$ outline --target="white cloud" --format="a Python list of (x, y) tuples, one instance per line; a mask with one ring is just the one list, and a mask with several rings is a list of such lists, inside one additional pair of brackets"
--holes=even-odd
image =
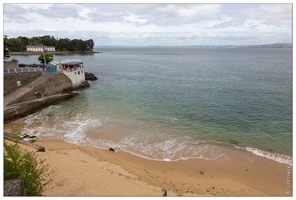
[(30, 37), (46, 35), (50, 35), (56, 38), (83, 39), (93, 39), (96, 45), (106, 45), (110, 44), (115, 45), (162, 45), (235, 44), (257, 44), (281, 42), (292, 42), (292, 4), (155, 4), (94, 4), (90, 3), (84, 4), (8, 4), (4, 4), (3, 11), (4, 11), (3, 20), (4, 35), (8, 35), (8, 37), (16, 37), (21, 36)]

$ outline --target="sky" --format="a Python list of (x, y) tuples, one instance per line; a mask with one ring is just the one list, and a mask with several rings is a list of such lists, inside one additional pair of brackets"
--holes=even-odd
[(281, 43), (292, 43), (292, 28), (293, 24), (292, 7), (292, 3), (192, 3), (186, 3), (182, 4), (178, 2), (166, 3), (141, 3), (137, 2), (133, 3), (89, 3), (84, 3), (44, 3), (40, 4), (36, 3), (3, 3), (3, 34), (8, 36), (8, 38), (15, 38), (21, 36), (28, 38), (49, 35), (57, 39), (80, 39), (84, 40), (93, 39), (95, 46), (173, 46), (202, 45), (247, 45)]

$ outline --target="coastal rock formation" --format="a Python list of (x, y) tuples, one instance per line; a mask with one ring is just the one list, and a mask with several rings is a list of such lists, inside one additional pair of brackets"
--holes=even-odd
[[(29, 146), (36, 149), (37, 152), (45, 152), (45, 148), (42, 146), (36, 144), (30, 143), (32, 142), (25, 141), (20, 139), (19, 141), (18, 139), (18, 143), (28, 146)], [(10, 140), (11, 141), (15, 141), (15, 138), (8, 133), (5, 133), (4, 131), (4, 139)]]
[(85, 72), (85, 80), (97, 80), (98, 78), (92, 73)]

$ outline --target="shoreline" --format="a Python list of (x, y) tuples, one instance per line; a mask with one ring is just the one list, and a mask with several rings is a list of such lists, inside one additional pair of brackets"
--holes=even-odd
[[(67, 159), (73, 159), (67, 164), (74, 166), (81, 162), (81, 157), (77, 158), (78, 155), (82, 156), (85, 163), (89, 163), (91, 159), (93, 163), (92, 167), (96, 166), (101, 162), (105, 162), (106, 165), (119, 166), (129, 174), (125, 176), (118, 175), (123, 173), (113, 170), (112, 175), (116, 175), (113, 179), (114, 183), (121, 178), (125, 177), (128, 184), (135, 184), (134, 180), (138, 180), (142, 183), (143, 191), (149, 186), (153, 186), (156, 193), (147, 192), (142, 196), (162, 196), (161, 188), (168, 190), (168, 196), (242, 196), (246, 197), (253, 196), (292, 196), (292, 167), (263, 157), (257, 156), (249, 152), (238, 149), (234, 150), (230, 149), (226, 158), (220, 158), (211, 161), (203, 159), (193, 159), (174, 161), (158, 161), (145, 159), (122, 151), (113, 152), (95, 147), (89, 146), (81, 146), (74, 144), (68, 143), (60, 139), (45, 140), (37, 139), (34, 144), (40, 145), (45, 147), (45, 152), (37, 154), (47, 160), (49, 165), (57, 169), (57, 171), (62, 171), (69, 167), (61, 165), (62, 156), (67, 155)], [(75, 182), (75, 187), (83, 187), (86, 180), (91, 182), (97, 179), (91, 177), (97, 173), (107, 172), (101, 169), (93, 174), (89, 174), (88, 170), (82, 168), (78, 174), (87, 179), (80, 183), (74, 168), (68, 172), (58, 173), (52, 185), (54, 187), (45, 191), (46, 196), (126, 196), (139, 196), (138, 191), (129, 190), (126, 194), (119, 187), (112, 192), (107, 188), (103, 189), (106, 193), (103, 194), (93, 188), (85, 193), (73, 192), (73, 182)], [(63, 186), (59, 183), (64, 180)], [(105, 173), (102, 178), (107, 176)], [(86, 177), (90, 177), (89, 181)], [(289, 181), (289, 185), (285, 184)], [(286, 174), (289, 173), (289, 178)]]
[[(81, 54), (88, 54), (103, 53), (103, 52), (90, 51), (80, 52), (70, 52), (67, 51), (63, 52), (46, 52), (54, 55), (66, 55)], [(40, 55), (43, 53), (41, 52), (9, 52), (9, 55)]]

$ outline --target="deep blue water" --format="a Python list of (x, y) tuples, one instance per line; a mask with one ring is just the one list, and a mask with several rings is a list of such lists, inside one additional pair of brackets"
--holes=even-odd
[[(291, 159), (292, 153), (292, 48), (183, 48), (179, 47), (139, 48), (97, 48), (96, 50), (104, 53), (87, 55), (54, 56), (56, 60), (67, 58), (79, 58), (83, 60), (86, 72), (94, 73), (100, 80), (92, 82), (90, 88), (79, 91), (79, 96), (30, 116), (21, 120), (27, 122), (26, 131), (37, 134), (41, 137), (60, 137), (69, 142), (106, 148), (111, 146), (149, 159), (168, 160), (186, 159), (191, 157), (215, 159), (223, 154), (216, 150), (217, 145), (224, 148), (232, 147), (244, 149), (263, 156), (282, 162)], [(29, 64), (38, 62), (37, 56), (11, 56), (23, 63)]]

